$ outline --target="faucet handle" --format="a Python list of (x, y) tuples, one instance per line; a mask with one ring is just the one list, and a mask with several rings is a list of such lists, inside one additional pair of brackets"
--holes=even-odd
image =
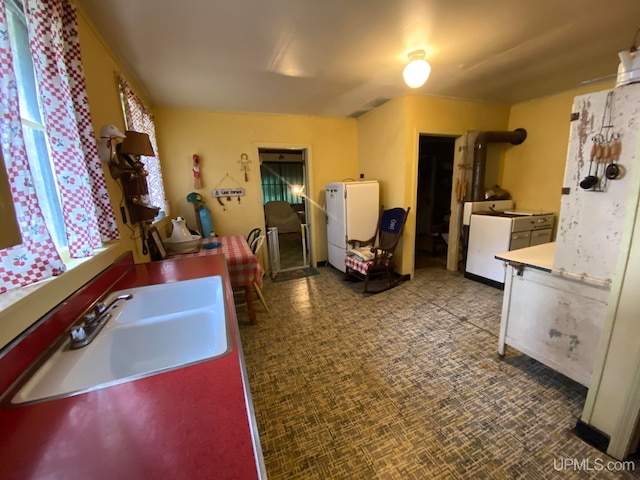
[(94, 307), (94, 312), (98, 315), (102, 314), (105, 310), (106, 312), (106, 305), (102, 302), (98, 302)]
[(70, 331), (71, 340), (76, 342), (84, 340), (86, 337), (86, 333), (83, 327), (81, 326), (76, 326)]
[(83, 316), (84, 325), (86, 326), (90, 326), (91, 324), (95, 323), (98, 317), (98, 315), (95, 311), (91, 311)]

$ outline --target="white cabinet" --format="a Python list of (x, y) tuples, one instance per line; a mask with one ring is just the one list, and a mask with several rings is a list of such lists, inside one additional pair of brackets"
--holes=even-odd
[(501, 319), (498, 353), (504, 355), (506, 346), (510, 346), (588, 387), (604, 321), (609, 293), (609, 286), (590, 284), (578, 279), (563, 277), (547, 268), (553, 261), (554, 244), (546, 244), (500, 255), (504, 259), (510, 260), (507, 269)]

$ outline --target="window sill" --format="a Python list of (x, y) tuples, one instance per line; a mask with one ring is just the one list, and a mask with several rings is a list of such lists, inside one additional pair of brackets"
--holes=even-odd
[(110, 265), (126, 250), (121, 242), (112, 242), (99, 249), (96, 254), (89, 258), (65, 260), (67, 271), (61, 275), (47, 279), (32, 285), (8, 291), (0, 296), (0, 349), (3, 348), (53, 308), (99, 273)]

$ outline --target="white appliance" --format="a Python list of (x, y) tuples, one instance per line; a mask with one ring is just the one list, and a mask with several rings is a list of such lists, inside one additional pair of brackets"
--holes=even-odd
[(326, 203), (328, 250), (328, 262), (340, 271), (345, 272), (345, 254), (348, 249), (347, 239), (367, 240), (373, 237), (376, 230), (379, 214), (379, 185), (377, 181), (362, 181), (360, 182), (339, 182), (327, 184), (326, 189)]
[(633, 51), (629, 50), (619, 51), (620, 63), (618, 69), (616, 87), (640, 81), (640, 54), (635, 50)]
[(465, 276), (503, 289), (505, 279), (505, 269), (504, 262), (496, 259), (495, 254), (550, 242), (554, 220), (554, 215), (550, 213), (507, 211), (503, 212), (486, 212), (470, 214), (469, 238)]
[(489, 201), (465, 202), (463, 208), (463, 225), (469, 226), (472, 213), (493, 212), (501, 212), (515, 208), (513, 200), (491, 200)]

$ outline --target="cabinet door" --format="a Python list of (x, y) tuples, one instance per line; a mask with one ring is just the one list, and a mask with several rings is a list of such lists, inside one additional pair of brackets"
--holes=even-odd
[(22, 240), (17, 221), (6, 170), (4, 164), (2, 154), (0, 151), (0, 222), (3, 226), (0, 230), (0, 249), (22, 244)]

